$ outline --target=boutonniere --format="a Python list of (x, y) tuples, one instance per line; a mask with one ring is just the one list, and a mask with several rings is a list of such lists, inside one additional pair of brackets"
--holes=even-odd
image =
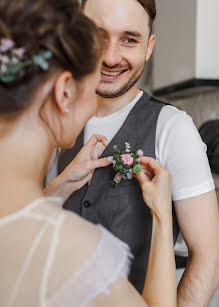
[(113, 187), (118, 187), (118, 185), (121, 181), (123, 179), (128, 180), (126, 179), (131, 180), (133, 174), (137, 174), (141, 172), (142, 168), (139, 162), (135, 160), (144, 155), (143, 150), (139, 149), (137, 152), (129, 143), (125, 142), (125, 149), (123, 150), (122, 151), (118, 145), (114, 145), (113, 148), (113, 156), (109, 157), (109, 160), (113, 163), (113, 167), (116, 172), (117, 172), (112, 182)]

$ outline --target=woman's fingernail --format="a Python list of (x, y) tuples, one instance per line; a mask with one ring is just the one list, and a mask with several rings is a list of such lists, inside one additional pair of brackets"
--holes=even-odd
[(108, 159), (108, 161), (113, 163), (114, 161), (113, 156), (109, 156)]

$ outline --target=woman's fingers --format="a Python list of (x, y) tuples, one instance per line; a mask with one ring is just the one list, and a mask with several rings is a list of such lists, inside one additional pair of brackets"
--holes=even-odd
[(87, 170), (90, 171), (91, 171), (97, 168), (105, 167), (113, 163), (109, 161), (107, 157), (105, 158), (104, 158), (97, 160), (89, 161), (85, 162), (87, 165)]
[(97, 146), (95, 145), (100, 142), (104, 145), (103, 146), (107, 147), (107, 138), (104, 136), (98, 134), (94, 134), (89, 140), (85, 146), (92, 147)]
[(141, 163), (143, 169), (146, 169), (150, 174), (151, 172), (152, 176), (156, 175), (157, 174), (163, 170), (165, 170), (154, 158), (150, 157), (147, 157), (143, 156), (137, 159), (137, 161)]
[(92, 179), (93, 173), (94, 172), (90, 172), (89, 174), (77, 182), (75, 183), (74, 187), (75, 191), (79, 190), (80, 189), (87, 183)]
[(149, 180), (152, 180), (154, 176), (154, 174), (146, 169), (145, 170), (142, 166), (142, 170)]
[(142, 171), (139, 173), (134, 175), (134, 176), (139, 182), (142, 187), (145, 182), (149, 182), (150, 180), (146, 174), (145, 175), (143, 171)]

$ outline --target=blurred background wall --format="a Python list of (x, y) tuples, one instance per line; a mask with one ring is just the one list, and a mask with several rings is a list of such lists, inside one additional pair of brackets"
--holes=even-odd
[[(219, 42), (218, 38), (219, 22), (217, 14), (219, 10), (219, 0), (208, 1), (202, 0), (185, 0), (181, 1), (171, 0), (157, 0), (157, 17), (154, 26), (154, 32), (157, 38), (155, 49), (152, 58), (147, 64), (143, 75), (139, 81), (138, 86), (161, 100), (168, 102), (185, 111), (192, 117), (195, 124), (198, 129), (204, 124), (213, 120), (219, 120)], [(186, 257), (188, 253), (186, 245), (180, 233), (175, 249), (175, 253), (180, 257)], [(218, 288), (209, 306), (214, 307), (219, 307), (219, 288)], [(212, 170), (213, 175), (215, 182), (218, 199), (219, 201), (219, 174)], [(182, 268), (177, 270), (177, 280), (179, 281), (185, 269)]]
[[(157, 16), (153, 30), (156, 35), (156, 43), (152, 58), (146, 65), (144, 74), (139, 81), (139, 86), (159, 99), (166, 101), (185, 111), (192, 117), (195, 124), (198, 129), (205, 123), (211, 120), (219, 120), (219, 42), (218, 38), (219, 22), (218, 16), (219, 4), (219, 0), (213, 0), (209, 2), (204, 0), (186, 0), (182, 1), (170, 0), (157, 0)], [(219, 198), (219, 174), (213, 173), (217, 190), (218, 200)]]

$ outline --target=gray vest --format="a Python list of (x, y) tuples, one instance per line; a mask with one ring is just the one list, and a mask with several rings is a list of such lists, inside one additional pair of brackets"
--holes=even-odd
[[(130, 281), (140, 293), (142, 293), (146, 274), (149, 252), (152, 229), (152, 218), (149, 209), (143, 201), (140, 185), (136, 179), (128, 180), (124, 180), (120, 183), (118, 188), (114, 188), (110, 183), (116, 174), (111, 165), (105, 168), (97, 169), (94, 173), (91, 183), (70, 196), (64, 206), (65, 209), (73, 211), (93, 223), (102, 225), (116, 236), (129, 245), (134, 256), (134, 259), (129, 277)], [(112, 155), (112, 148), (115, 144), (123, 147), (126, 141), (133, 145), (135, 149), (142, 149), (145, 156), (150, 156), (155, 158), (155, 141), (157, 121), (161, 110), (166, 104), (155, 99), (145, 93), (131, 111), (123, 125), (100, 157), (104, 157)], [(61, 155), (59, 161), (59, 171), (61, 172), (71, 161), (79, 151), (83, 145), (83, 131), (78, 138), (75, 145), (72, 149), (64, 151)], [(173, 209), (173, 220), (174, 242), (176, 241), (179, 230), (174, 207)]]

